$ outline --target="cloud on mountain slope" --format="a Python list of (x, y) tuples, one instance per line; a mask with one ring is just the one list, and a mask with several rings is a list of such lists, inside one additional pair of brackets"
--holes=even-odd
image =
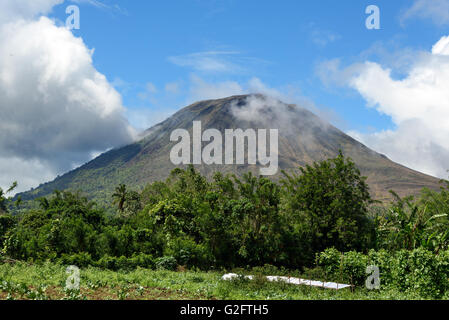
[(366, 100), (368, 107), (375, 108), (378, 112), (390, 116), (397, 129), (365, 134), (358, 132), (349, 132), (353, 136), (362, 141), (375, 150), (385, 154), (395, 161), (420, 171), (446, 179), (449, 165), (449, 36), (441, 38), (432, 48), (430, 52), (424, 52), (414, 55), (414, 60), (402, 78), (393, 77), (394, 70), (370, 61), (341, 68), (336, 60), (325, 63), (320, 67), (320, 75), (324, 78), (353, 88)]
[(111, 86), (106, 77), (96, 70), (92, 62), (93, 51), (86, 46), (81, 38), (77, 38), (66, 28), (57, 26), (53, 20), (41, 15), (49, 13), (54, 6), (64, 2), (60, 0), (3, 0), (0, 5), (0, 109), (1, 113), (0, 132), (0, 186), (5, 189), (12, 181), (17, 180), (21, 191), (25, 190), (68, 170), (90, 159), (93, 153), (132, 141), (135, 133), (124, 116), (125, 110), (120, 94)]

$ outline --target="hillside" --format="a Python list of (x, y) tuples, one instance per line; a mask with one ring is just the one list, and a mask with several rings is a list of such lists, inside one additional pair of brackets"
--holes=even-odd
[[(107, 152), (86, 164), (52, 181), (21, 195), (25, 201), (50, 194), (55, 190), (80, 190), (101, 203), (107, 204), (115, 187), (122, 183), (127, 185), (132, 189), (139, 189), (149, 182), (165, 179), (175, 167), (170, 160), (170, 150), (176, 143), (170, 141), (170, 135), (173, 130), (181, 128), (192, 132), (192, 121), (201, 121), (203, 129), (216, 128), (222, 132), (226, 129), (266, 128), (279, 130), (279, 168), (288, 171), (296, 170), (301, 166), (336, 156), (341, 149), (346, 156), (351, 157), (366, 177), (373, 196), (379, 200), (390, 199), (389, 190), (393, 189), (400, 195), (417, 194), (424, 186), (436, 190), (439, 186), (439, 180), (435, 178), (415, 171), (395, 163), (384, 156), (373, 151), (307, 110), (295, 105), (289, 105), (261, 95), (245, 95), (222, 99), (197, 102), (181, 110), (163, 122), (147, 130), (141, 140), (130, 145)], [(248, 170), (258, 174), (259, 170), (256, 165), (198, 165), (197, 168), (204, 174), (210, 177), (215, 171), (240, 175)], [(280, 170), (272, 179), (280, 179)]]

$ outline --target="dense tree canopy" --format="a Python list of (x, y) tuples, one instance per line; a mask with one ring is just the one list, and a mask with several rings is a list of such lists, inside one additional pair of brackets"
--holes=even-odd
[(298, 269), (315, 265), (316, 254), (332, 247), (343, 252), (354, 250), (367, 253), (371, 248), (395, 251), (422, 248), (436, 252), (446, 249), (449, 242), (448, 232), (449, 184), (442, 188), (441, 192), (426, 190), (419, 200), (397, 198), (388, 208), (373, 204), (365, 181), (352, 161), (340, 154), (338, 157), (303, 168), (296, 174), (285, 174), (285, 178), (278, 184), (266, 178), (247, 174), (240, 178), (217, 173), (210, 182), (191, 166), (185, 170), (175, 169), (167, 180), (150, 184), (139, 193), (124, 185), (118, 186), (111, 201), (116, 204), (117, 212), (115, 216), (106, 215), (105, 210), (78, 193), (56, 192), (53, 196), (39, 199), (37, 207), (14, 217), (7, 214), (6, 198), (1, 195), (0, 242), (3, 254), (15, 259), (34, 261), (52, 260), (81, 266), (91, 264), (107, 268), (157, 267), (174, 268), (178, 265), (205, 269), (256, 266), (268, 264)]
[(368, 217), (368, 207), (372, 202), (368, 187), (356, 166), (350, 159), (345, 159), (341, 153), (337, 158), (300, 168), (300, 173), (291, 175), (284, 173), (287, 178), (282, 182), (285, 190), (286, 209), (291, 212), (293, 220), (301, 223), (309, 239), (313, 251), (320, 251), (330, 247), (334, 247), (340, 250), (345, 251), (353, 249), (362, 250), (368, 246), (372, 232), (372, 225)]

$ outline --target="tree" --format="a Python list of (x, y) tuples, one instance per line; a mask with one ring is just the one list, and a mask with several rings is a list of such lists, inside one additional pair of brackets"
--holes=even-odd
[(376, 238), (378, 247), (390, 250), (396, 250), (405, 249), (410, 250), (422, 247), (437, 253), (447, 248), (449, 244), (449, 184), (445, 183), (447, 188), (441, 188), (441, 193), (427, 189), (423, 190), (420, 199), (415, 200), (413, 196), (402, 198), (398, 196), (395, 192), (390, 191), (394, 197), (394, 201), (390, 205), (388, 209), (376, 217)]
[(234, 221), (230, 223), (229, 227), (233, 237), (233, 241), (237, 244), (239, 256), (249, 263), (255, 265), (263, 265), (264, 263), (277, 264), (284, 258), (281, 248), (283, 224), (279, 212), (280, 194), (280, 190), (279, 186), (267, 178), (259, 177), (255, 177), (250, 173), (243, 175), (241, 180), (234, 176), (234, 180), (238, 191), (239, 196), (237, 200), (231, 201), (230, 206), (232, 209), (232, 217)]
[(125, 203), (127, 198), (127, 189), (126, 185), (122, 184), (120, 184), (117, 188), (116, 186), (115, 193), (112, 195), (113, 199), (113, 203), (117, 205), (120, 213), (123, 214), (124, 208)]
[[(38, 209), (31, 209), (21, 215), (16, 224), (14, 220), (0, 219), (0, 242), (3, 242), (3, 250), (5, 254), (14, 259), (41, 261), (49, 259), (53, 261), (66, 255), (86, 253), (96, 258), (103, 256), (108, 250), (108, 246), (102, 234), (107, 220), (103, 210), (94, 203), (77, 193), (55, 191), (54, 196), (47, 198), (44, 206)], [(39, 200), (40, 205), (45, 202)]]
[(292, 220), (296, 222), (298, 235), (310, 241), (311, 252), (318, 252), (330, 247), (334, 247), (341, 251), (352, 250), (362, 250), (367, 248), (373, 231), (371, 223), (367, 216), (369, 204), (373, 202), (370, 196), (369, 189), (365, 181), (365, 177), (361, 177), (359, 170), (350, 158), (345, 158), (341, 152), (336, 158), (318, 162), (300, 169), (300, 174), (290, 174), (283, 172), (286, 178), (282, 181), (285, 193), (285, 201), (284, 205)]
[(9, 189), (5, 192), (0, 187), (0, 214), (6, 214), (8, 211), (7, 204), (9, 200), (9, 198), (6, 198), (6, 195), (14, 190), (17, 186), (18, 185), (17, 182), (14, 182)]
[(134, 216), (142, 209), (141, 200), (139, 193), (135, 191), (130, 191), (126, 193), (125, 203), (124, 204), (122, 213), (125, 217), (129, 217)]

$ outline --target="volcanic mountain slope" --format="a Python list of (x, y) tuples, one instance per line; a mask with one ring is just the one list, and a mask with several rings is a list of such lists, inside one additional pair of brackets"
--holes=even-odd
[[(246, 95), (214, 100), (197, 102), (181, 110), (163, 122), (146, 131), (141, 140), (133, 144), (107, 152), (79, 168), (21, 195), (26, 200), (48, 195), (55, 190), (80, 190), (103, 204), (109, 203), (114, 188), (121, 183), (126, 184), (129, 188), (138, 190), (148, 183), (167, 178), (171, 170), (177, 167), (170, 162), (170, 151), (177, 142), (170, 142), (170, 135), (174, 129), (187, 129), (192, 136), (192, 121), (201, 121), (202, 129), (214, 128), (220, 130), (224, 136), (225, 129), (279, 129), (279, 173), (272, 178), (277, 180), (281, 175), (280, 170), (293, 171), (304, 165), (336, 156), (341, 149), (345, 156), (351, 157), (366, 177), (373, 197), (379, 200), (385, 200), (391, 198), (388, 190), (393, 189), (400, 195), (418, 194), (423, 187), (439, 189), (439, 180), (433, 177), (412, 170), (391, 161), (383, 155), (376, 153), (307, 110), (298, 106), (285, 104), (277, 100), (260, 95)], [(195, 166), (204, 174), (211, 177), (215, 171), (239, 174), (249, 171), (259, 175), (259, 165), (215, 165), (209, 166), (204, 164)]]

